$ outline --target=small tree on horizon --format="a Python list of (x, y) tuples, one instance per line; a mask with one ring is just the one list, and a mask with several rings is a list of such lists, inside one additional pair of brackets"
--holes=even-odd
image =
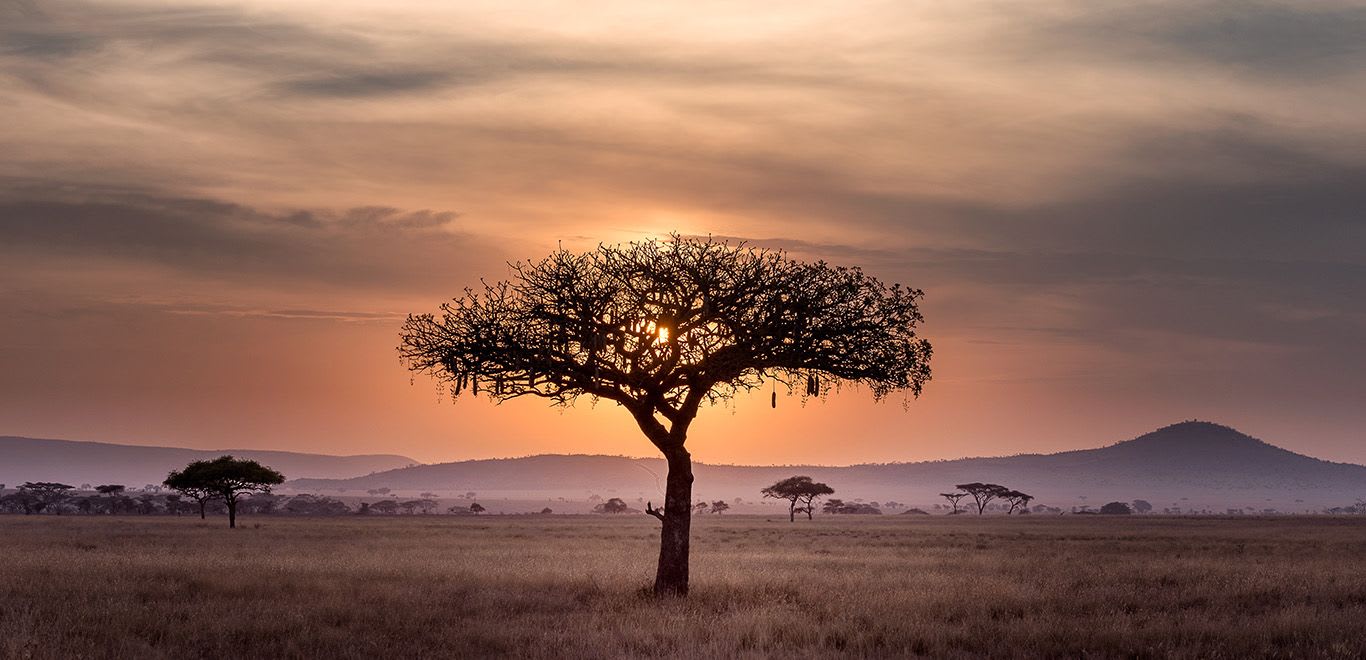
[(628, 513), (631, 510), (628, 504), (620, 498), (614, 497), (594, 506), (593, 513), (616, 514)]
[(959, 513), (959, 501), (963, 498), (968, 496), (968, 493), (964, 492), (957, 492), (953, 493), (942, 493), (939, 495), (950, 502), (952, 506), (951, 516)]
[(477, 515), (487, 510), (477, 502), (470, 504), (469, 509), (473, 514)]
[(117, 484), (96, 485), (95, 490), (101, 494), (107, 496), (109, 513), (111, 515), (115, 514), (116, 497), (125, 491), (125, 486)]
[(40, 512), (45, 509), (50, 509), (57, 515), (61, 516), (61, 504), (67, 497), (67, 493), (75, 488), (74, 486), (58, 482), (26, 482), (19, 487), (20, 492), (26, 493), (32, 497), (36, 512)]
[(200, 500), (201, 514), (203, 518), (204, 504), (208, 499), (221, 499), (227, 507), (230, 528), (235, 528), (237, 505), (242, 496), (251, 493), (269, 493), (272, 486), (283, 483), (284, 477), (281, 473), (264, 466), (253, 460), (237, 459), (228, 454), (215, 459), (194, 461), (179, 471), (172, 471), (164, 482), (165, 486), (192, 497), (196, 492), (205, 496)]
[(1018, 510), (1022, 510), (1027, 513), (1029, 502), (1036, 498), (1035, 497), (1016, 490), (1008, 490), (1000, 495), (1007, 500), (1009, 507), (1007, 511), (1007, 515), (1013, 514)]
[(1010, 490), (1003, 486), (995, 484), (974, 482), (972, 483), (956, 485), (955, 488), (965, 492), (973, 497), (978, 510), (978, 514), (982, 515), (989, 503), (998, 498), (1005, 496)]
[(843, 381), (867, 386), (878, 401), (899, 390), (918, 396), (930, 376), (931, 345), (918, 336), (920, 290), (886, 285), (861, 270), (795, 261), (782, 252), (674, 235), (669, 241), (650, 240), (578, 254), (560, 249), (541, 261), (511, 264), (511, 280), (487, 285), (442, 306), (440, 315), (410, 316), (403, 329), (399, 354), (411, 370), (432, 375), (450, 386), (452, 397), (482, 393), (499, 402), (532, 395), (566, 407), (582, 396), (610, 401), (624, 408), (667, 462), (663, 509), (647, 504), (646, 512), (662, 521), (654, 594), (687, 595), (693, 474), (687, 442), (689, 428), (702, 407), (777, 383), (814, 397)]
[(789, 511), (790, 521), (794, 523), (799, 501), (804, 505), (799, 509), (807, 515), (809, 520), (813, 518), (814, 500), (822, 496), (833, 494), (835, 490), (823, 483), (815, 482), (808, 476), (799, 475), (787, 478), (761, 490), (763, 497), (788, 500), (790, 504)]
[(1100, 514), (1113, 515), (1128, 515), (1134, 513), (1129, 505), (1123, 502), (1111, 502), (1102, 506), (1100, 510)]

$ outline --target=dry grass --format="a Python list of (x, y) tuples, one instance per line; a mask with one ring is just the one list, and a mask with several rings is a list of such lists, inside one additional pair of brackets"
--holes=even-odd
[(649, 517), (434, 517), (314, 519), (247, 518), (236, 532), (191, 518), (30, 517), (0, 516), (0, 654), (7, 658), (462, 657), (500, 655), (551, 657), (1091, 656), (1095, 657), (1365, 657), (1366, 520), (1316, 518), (1220, 519), (827, 517), (795, 524), (758, 517), (704, 518), (695, 525), (693, 595), (685, 601), (658, 601), (642, 594), (652, 575), (657, 523)]

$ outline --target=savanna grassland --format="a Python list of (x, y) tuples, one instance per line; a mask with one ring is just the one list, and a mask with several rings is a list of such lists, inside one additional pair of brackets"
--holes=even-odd
[(469, 657), (507, 655), (537, 657), (892, 657), (1366, 657), (1366, 520), (1328, 517), (1217, 519), (1142, 517), (825, 517), (794, 523), (762, 517), (704, 516), (694, 524), (692, 595), (685, 600), (656, 600), (645, 593), (653, 575), (658, 523), (648, 516), (245, 518), (237, 531), (212, 518), (0, 516), (0, 654), (7, 658)]

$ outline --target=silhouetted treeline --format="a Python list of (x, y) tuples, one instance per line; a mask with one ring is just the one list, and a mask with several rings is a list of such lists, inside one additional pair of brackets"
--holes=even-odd
[[(140, 491), (130, 491), (121, 485), (112, 484), (93, 487), (85, 485), (79, 488), (56, 482), (28, 482), (13, 490), (0, 490), (0, 513), (28, 515), (186, 515), (199, 513), (199, 504), (191, 499), (157, 486), (146, 486)], [(356, 512), (349, 505), (335, 498), (309, 494), (291, 495), (259, 494), (239, 501), (239, 511), (252, 514), (313, 515), (342, 515)], [(207, 513), (225, 514), (228, 508), (221, 500), (210, 500), (205, 503)]]

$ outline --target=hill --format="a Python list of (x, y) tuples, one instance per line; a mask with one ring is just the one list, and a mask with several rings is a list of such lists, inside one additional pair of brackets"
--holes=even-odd
[(340, 456), (250, 449), (198, 450), (167, 447), (122, 445), (106, 443), (0, 436), (0, 482), (11, 486), (26, 481), (60, 481), (74, 485), (108, 483), (119, 483), (132, 487), (161, 482), (170, 470), (182, 467), (193, 460), (212, 458), (225, 454), (253, 459), (280, 471), (288, 477), (341, 478), (404, 467), (418, 463), (408, 457), (393, 455)]
[[(1051, 454), (837, 467), (805, 465), (772, 467), (696, 464), (695, 498), (757, 500), (759, 489), (789, 475), (806, 474), (835, 486), (839, 497), (897, 501), (923, 507), (939, 502), (938, 493), (951, 490), (954, 484), (976, 481), (1001, 483), (1036, 495), (1038, 502), (1066, 508), (1082, 505), (1097, 506), (1111, 500), (1147, 499), (1159, 509), (1174, 505), (1183, 509), (1276, 508), (1287, 512), (1349, 503), (1366, 496), (1366, 467), (1325, 461), (1279, 448), (1222, 425), (1205, 422), (1184, 422), (1105, 447)], [(304, 490), (363, 491), (383, 486), (400, 491), (477, 492), (482, 496), (584, 498), (587, 494), (660, 500), (665, 469), (662, 459), (580, 455), (544, 455), (521, 458), (481, 460), (416, 466), (342, 480), (298, 479), (287, 485)]]

